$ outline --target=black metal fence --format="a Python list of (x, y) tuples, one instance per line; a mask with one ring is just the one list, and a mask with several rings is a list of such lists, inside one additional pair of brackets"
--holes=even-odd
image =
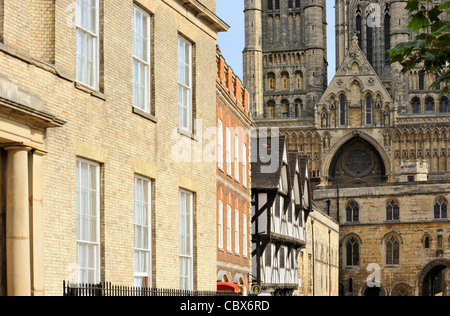
[(63, 295), (66, 296), (130, 296), (188, 296), (196, 297), (194, 296), (240, 296), (243, 294), (229, 291), (193, 291), (174, 289), (146, 288), (131, 286), (114, 285), (109, 282), (103, 282), (99, 284), (77, 284), (63, 281)]

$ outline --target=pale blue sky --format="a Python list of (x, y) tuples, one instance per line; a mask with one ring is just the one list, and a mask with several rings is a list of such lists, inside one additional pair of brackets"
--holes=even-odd
[[(229, 25), (230, 29), (226, 32), (219, 33), (218, 43), (221, 49), (222, 54), (225, 58), (227, 63), (231, 66), (236, 74), (242, 79), (242, 54), (245, 44), (244, 38), (245, 34), (244, 25), (244, 15), (243, 11), (244, 7), (244, 0), (217, 0), (216, 3), (217, 7), (216, 11), (217, 15)], [(334, 2), (327, 0), (327, 16), (328, 30), (327, 34), (328, 44), (328, 61), (329, 65), (328, 74), (328, 81), (330, 82), (334, 75), (335, 71), (335, 25)]]

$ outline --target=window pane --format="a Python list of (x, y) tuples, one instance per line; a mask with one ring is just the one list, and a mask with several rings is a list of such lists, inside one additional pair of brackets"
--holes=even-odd
[(178, 90), (179, 96), (178, 98), (179, 102), (179, 125), (184, 128), (190, 131), (192, 128), (191, 119), (192, 113), (192, 105), (191, 98), (192, 100), (191, 85), (192, 80), (191, 67), (191, 44), (182, 38), (180, 37), (178, 41), (178, 78), (179, 86)]

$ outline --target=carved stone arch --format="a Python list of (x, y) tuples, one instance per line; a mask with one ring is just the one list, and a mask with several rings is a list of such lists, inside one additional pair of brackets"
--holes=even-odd
[(379, 156), (384, 166), (386, 176), (392, 173), (393, 169), (392, 170), (393, 164), (389, 156), (386, 151), (380, 143), (370, 135), (364, 132), (354, 130), (354, 132), (350, 132), (345, 135), (336, 142), (332, 147), (328, 154), (325, 158), (322, 167), (321, 174), (326, 178), (330, 177), (330, 168), (333, 161), (340, 150), (344, 146), (351, 140), (355, 138), (361, 138), (372, 146)]
[(404, 244), (404, 241), (400, 233), (399, 232), (392, 229), (392, 230), (384, 234), (385, 235), (381, 238), (381, 242), (382, 244), (385, 243), (386, 240), (393, 236), (398, 239), (398, 241), (402, 244)]
[(402, 131), (398, 128), (396, 128), (393, 133), (393, 138), (394, 142), (399, 143), (400, 143), (402, 139), (401, 140)]
[(406, 283), (400, 282), (398, 283), (396, 283), (392, 288), (390, 294), (390, 296), (413, 296), (415, 291), (414, 291), (413, 287)]
[[(388, 292), (386, 288), (383, 284), (382, 282), (379, 282), (378, 286), (373, 288), (370, 288), (368, 284), (368, 282), (364, 281), (358, 293), (359, 296), (379, 296), (383, 297), (388, 295)], [(371, 291), (373, 291), (378, 294), (374, 294), (372, 295), (367, 293), (373, 292)]]
[(317, 131), (316, 131), (312, 134), (314, 139), (316, 139), (321, 140), (321, 136), (319, 132)]
[(348, 82), (346, 88), (349, 92), (352, 85), (354, 82), (358, 82), (360, 89), (361, 94), (365, 89), (365, 87), (362, 80), (357, 76), (353, 76)]
[(368, 89), (367, 89), (362, 92), (362, 95), (365, 100), (368, 96), (370, 96), (372, 100), (376, 100), (376, 96), (372, 90)]
[(409, 101), (411, 104), (413, 100), (417, 98), (417, 100), (418, 98), (421, 103), (422, 99), (420, 95), (410, 95), (409, 97)]
[(402, 129), (401, 138), (402, 136), (402, 142), (407, 142), (409, 140), (409, 136), (410, 134), (408, 129), (407, 128), (403, 128), (405, 129)]
[(418, 135), (422, 141), (423, 138), (424, 140), (425, 134), (425, 129), (422, 127), (421, 126), (418, 130)]
[[(450, 260), (445, 258), (440, 258), (431, 261), (424, 266), (421, 270), (418, 275), (416, 286), (416, 296), (427, 296), (431, 295), (430, 291), (430, 286), (433, 281), (429, 279), (433, 276), (432, 275), (436, 274), (440, 272), (444, 272), (444, 279), (443, 281), (447, 284), (446, 288), (449, 288), (450, 278)], [(445, 296), (450, 295), (446, 289), (442, 295)]]
[(227, 271), (223, 270), (220, 270), (217, 275), (217, 282), (230, 282), (232, 280), (231, 277), (231, 273)]
[[(360, 246), (361, 245), (363, 244), (363, 241), (360, 235), (356, 233), (351, 232), (342, 237), (340, 244), (341, 244), (341, 247), (345, 247), (346, 242), (353, 237), (354, 238), (356, 239)], [(352, 200), (348, 202), (351, 203), (349, 202), (354, 202), (356, 201)], [(348, 203), (347, 204), (348, 206)]]
[(337, 100), (339, 101), (343, 95), (345, 99), (348, 100), (348, 90), (341, 90), (336, 94), (337, 96)]
[(357, 60), (353, 60), (350, 67), (351, 75), (359, 75), (361, 70), (361, 68), (360, 64)]

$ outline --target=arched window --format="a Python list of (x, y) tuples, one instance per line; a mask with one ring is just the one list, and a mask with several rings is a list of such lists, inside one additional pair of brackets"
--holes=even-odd
[(447, 97), (442, 97), (440, 103), (440, 111), (441, 113), (445, 113), (450, 112), (450, 109), (448, 105), (448, 101)]
[(347, 241), (346, 248), (346, 265), (349, 266), (358, 266), (359, 264), (359, 244), (356, 239), (353, 237)]
[(399, 263), (399, 253), (400, 249), (398, 240), (393, 236), (392, 236), (386, 240), (386, 264), (389, 265), (398, 265)]
[(442, 198), (438, 198), (435, 203), (434, 206), (434, 218), (436, 219), (443, 218), (447, 218), (447, 207), (448, 205), (446, 200)]
[(295, 73), (296, 77), (296, 88), (299, 89), (304, 89), (303, 76), (303, 74), (299, 71)]
[(428, 236), (427, 235), (424, 239), (424, 247), (425, 249), (429, 249), (430, 247), (430, 237)]
[(434, 99), (430, 97), (429, 96), (426, 100), (426, 114), (433, 114), (434, 112)]
[(425, 80), (425, 76), (423, 72), (419, 72), (419, 90), (424, 90)]
[(267, 74), (267, 85), (269, 90), (275, 90), (276, 85), (275, 74), (271, 72)]
[(361, 8), (358, 6), (356, 13), (356, 27), (358, 39), (358, 44), (361, 49), (362, 45), (362, 19)]
[(412, 104), (411, 102), (412, 109), (412, 113), (417, 114), (419, 113), (420, 107), (420, 99), (416, 97), (412, 99)]
[(400, 210), (399, 206), (395, 201), (391, 201), (387, 206), (386, 211), (386, 220), (399, 220), (399, 210)]
[(344, 95), (343, 94), (340, 98), (340, 125), (342, 126), (346, 125), (346, 99)]
[(281, 105), (281, 114), (282, 118), (289, 118), (289, 102), (286, 100), (282, 100)]
[(369, 94), (366, 98), (366, 125), (371, 125), (372, 123), (372, 98)]
[(275, 118), (275, 102), (273, 100), (269, 100), (271, 101), (268, 101), (267, 108), (267, 117), (270, 118)]
[(282, 78), (283, 90), (289, 90), (289, 74), (287, 72), (283, 72), (281, 75)]
[(275, 10), (279, 10), (280, 8), (280, 0), (275, 0)]
[[(368, 23), (367, 22), (366, 29), (366, 33), (367, 55), (367, 59), (372, 66), (373, 64), (373, 35), (374, 27)], [(368, 16), (367, 15), (367, 19), (370, 19), (369, 12), (367, 12)]]
[(349, 203), (346, 209), (346, 218), (347, 222), (358, 222), (359, 220), (359, 206), (356, 202), (352, 201), (353, 202)]
[(268, 10), (273, 10), (273, 0), (268, 0)]
[(224, 144), (223, 139), (224, 141), (223, 132), (223, 124), (221, 119), (218, 119), (217, 134), (217, 157), (218, 167), (223, 170), (223, 147)]
[(384, 17), (384, 21), (385, 41), (385, 52), (386, 50), (385, 57), (385, 64), (388, 65), (390, 64), (389, 53), (388, 51), (391, 49), (391, 19), (390, 10), (388, 5), (386, 5), (385, 13)]
[(302, 116), (303, 108), (302, 100), (301, 99), (297, 99), (294, 101), (295, 105), (295, 117), (300, 117)]

